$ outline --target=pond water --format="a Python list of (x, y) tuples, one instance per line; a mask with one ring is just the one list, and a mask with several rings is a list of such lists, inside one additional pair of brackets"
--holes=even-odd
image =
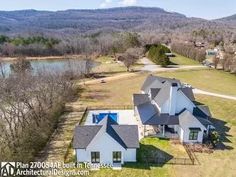
[[(84, 72), (85, 68), (86, 65), (88, 60), (74, 59), (56, 59), (52, 60), (34, 60), (30, 61), (34, 73), (36, 73), (40, 71), (45, 71), (62, 72), (67, 70), (70, 69), (74, 71)], [(3, 66), (4, 72), (7, 76), (8, 75), (11, 73), (10, 65), (14, 62), (12, 61), (10, 62), (4, 62)], [(92, 63), (90, 62), (91, 67), (93, 68), (99, 65), (99, 63), (93, 61)]]

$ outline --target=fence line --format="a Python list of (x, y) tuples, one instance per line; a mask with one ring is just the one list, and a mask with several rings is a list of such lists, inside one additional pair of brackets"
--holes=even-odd
[(101, 109), (99, 110), (103, 109), (105, 110), (114, 109), (119, 109), (117, 110), (121, 109), (128, 110), (128, 109), (132, 109), (135, 107), (132, 105), (102, 105), (100, 106), (89, 106), (87, 107), (89, 111), (90, 110), (97, 110)]
[(193, 153), (190, 149), (188, 145), (187, 144), (183, 144), (184, 147), (189, 157), (192, 162), (192, 164), (195, 164), (195, 159)]

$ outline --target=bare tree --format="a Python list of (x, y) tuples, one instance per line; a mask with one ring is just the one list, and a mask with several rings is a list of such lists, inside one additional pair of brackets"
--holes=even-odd
[(219, 63), (219, 58), (214, 55), (212, 60), (214, 65), (214, 67), (216, 70)]
[(142, 55), (144, 51), (142, 48), (129, 48), (123, 55), (123, 57), (122, 57), (124, 61), (123, 61), (125, 66), (127, 67), (127, 71), (130, 71), (130, 67), (136, 63), (140, 56), (142, 56)]

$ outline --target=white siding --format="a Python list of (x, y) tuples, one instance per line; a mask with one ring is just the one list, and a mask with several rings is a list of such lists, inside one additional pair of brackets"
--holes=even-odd
[(180, 127), (179, 126), (179, 131), (178, 132), (180, 140), (180, 142), (182, 142), (183, 144), (184, 140), (184, 130)]
[(76, 153), (77, 161), (80, 162), (90, 162), (90, 159), (88, 159), (88, 155), (85, 149), (76, 149)]
[(183, 141), (181, 142), (190, 143), (202, 143), (203, 137), (203, 133), (204, 129), (200, 129), (202, 130), (198, 132), (198, 136), (197, 140), (189, 140), (189, 136), (190, 130), (189, 129), (185, 129), (183, 135)]
[[(179, 123), (180, 129), (179, 134), (181, 142), (188, 143), (202, 143), (203, 137), (203, 133), (206, 129), (190, 112), (186, 110), (186, 111), (182, 113), (179, 117)], [(189, 128), (199, 128), (202, 130), (198, 132), (198, 136), (197, 140), (189, 140), (189, 135), (190, 131)], [(184, 116), (181, 115), (185, 114), (184, 115)]]
[(136, 160), (136, 149), (127, 149), (127, 150), (124, 148), (109, 135), (106, 133), (103, 134), (98, 136), (95, 136), (95, 137), (91, 143), (89, 145), (86, 150), (83, 150), (77, 149), (77, 160), (80, 162), (91, 162), (91, 152), (96, 151), (100, 152), (100, 163), (112, 164), (113, 162), (113, 152), (116, 151), (121, 151), (122, 153), (122, 164), (125, 162), (135, 162)]

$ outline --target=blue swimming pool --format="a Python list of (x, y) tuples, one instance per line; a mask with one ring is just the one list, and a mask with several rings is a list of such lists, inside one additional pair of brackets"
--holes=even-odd
[(118, 114), (116, 113), (98, 113), (100, 114), (95, 114), (91, 115), (93, 116), (93, 123), (97, 123), (97, 124), (106, 117), (108, 116), (108, 118), (114, 120), (116, 123), (118, 120)]

